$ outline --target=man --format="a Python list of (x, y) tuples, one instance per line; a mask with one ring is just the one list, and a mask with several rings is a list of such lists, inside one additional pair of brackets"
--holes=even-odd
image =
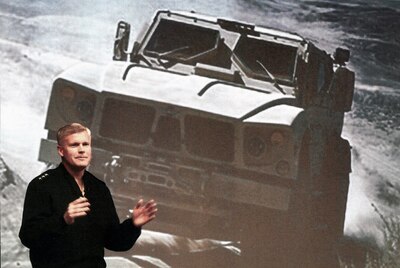
[(154, 219), (157, 209), (153, 199), (145, 204), (140, 200), (133, 209), (132, 218), (120, 223), (116, 211), (110, 192), (105, 183), (99, 180), (86, 170), (91, 160), (91, 137), (89, 129), (77, 123), (73, 123), (60, 128), (57, 134), (58, 145), (57, 149), (62, 161), (57, 168), (49, 170), (32, 180), (28, 186), (25, 199), (22, 223), (19, 235), (22, 243), (30, 249), (30, 259), (33, 267), (77, 267), (81, 268), (90, 267), (105, 267), (104, 254), (104, 248), (116, 251), (126, 251), (132, 247), (140, 235), (142, 226)]

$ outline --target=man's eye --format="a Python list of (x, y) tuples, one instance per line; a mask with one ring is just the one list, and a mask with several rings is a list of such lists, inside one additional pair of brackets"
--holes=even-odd
[(73, 144), (71, 144), (70, 147), (78, 147), (80, 145), (76, 143)]

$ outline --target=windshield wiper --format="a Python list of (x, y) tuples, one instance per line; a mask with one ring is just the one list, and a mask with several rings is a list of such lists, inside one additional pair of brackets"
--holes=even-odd
[(153, 51), (148, 51), (147, 53), (152, 56), (156, 57), (157, 60), (160, 65), (167, 69), (176, 64), (177, 60), (178, 59), (170, 59), (172, 58), (166, 59), (166, 62), (164, 62), (160, 59), (174, 54), (181, 51), (191, 48), (190, 46), (180, 46), (182, 47), (175, 48), (165, 52), (161, 53), (160, 53)]
[(182, 46), (177, 48), (161, 53), (157, 53), (157, 57), (159, 58), (161, 57), (165, 57), (180, 51), (185, 50), (191, 47), (189, 46)]
[(262, 67), (262, 68), (271, 79), (272, 79), (273, 83), (273, 84), (281, 93), (286, 94), (286, 92), (281, 88), (277, 82), (276, 78), (274, 77), (270, 71), (268, 71), (268, 69), (258, 60), (255, 61)]
[(171, 50), (164, 52), (160, 53), (155, 51), (146, 51), (147, 54), (151, 56), (156, 57), (158, 59), (162, 58), (160, 57), (165, 57), (180, 51), (183, 50), (190, 48), (190, 46), (182, 46), (180, 47), (171, 49)]

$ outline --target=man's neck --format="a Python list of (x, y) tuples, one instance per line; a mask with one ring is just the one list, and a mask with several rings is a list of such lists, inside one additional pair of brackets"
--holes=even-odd
[(83, 174), (84, 176), (85, 169), (75, 169), (71, 167), (67, 164), (64, 161), (63, 164), (68, 173), (79, 183), (82, 182)]

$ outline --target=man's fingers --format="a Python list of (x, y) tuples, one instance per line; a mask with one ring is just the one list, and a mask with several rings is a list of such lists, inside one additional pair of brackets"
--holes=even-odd
[(74, 219), (74, 218), (86, 216), (90, 210), (89, 208), (81, 208), (83, 209), (79, 209), (69, 210), (67, 213), (69, 217)]
[(79, 208), (90, 207), (90, 203), (88, 202), (83, 202), (85, 203), (80, 203), (69, 206), (72, 208)]
[(78, 209), (83, 208), (90, 207), (90, 203), (89, 203), (87, 198), (83, 197), (80, 197), (69, 204), (68, 209)]
[(76, 219), (74, 218), (82, 217), (87, 215), (87, 212), (77, 212), (69, 215), (70, 217)]
[(82, 197), (77, 199), (70, 203), (65, 214), (64, 218), (68, 224), (70, 224), (74, 223), (74, 219), (80, 217), (86, 216), (90, 210), (90, 203), (89, 203), (87, 198)]
[(74, 204), (73, 205), (85, 202), (88, 202), (88, 199), (84, 197), (79, 197), (79, 198), (70, 203), (70, 204)]
[(76, 205), (72, 204), (74, 202), (71, 202), (67, 210), (64, 215), (64, 220), (65, 220), (67, 224), (73, 224), (75, 219), (76, 218), (86, 216), (90, 210), (90, 204), (87, 202), (86, 202), (79, 204)]
[(145, 206), (146, 208), (156, 205), (155, 201), (153, 199), (149, 201), (145, 204)]
[(137, 203), (135, 207), (135, 209), (136, 209), (140, 208), (143, 204), (143, 199), (140, 199)]
[(156, 213), (158, 210), (156, 206), (156, 203), (154, 203), (144, 209), (143, 213), (151, 220), (155, 218)]
[(132, 217), (133, 223), (135, 226), (140, 227), (154, 219), (156, 216), (156, 212), (158, 211), (157, 206), (157, 204), (153, 199), (143, 204), (143, 199), (140, 199), (139, 201), (132, 212), (133, 213)]
[(87, 212), (89, 212), (89, 210), (77, 210), (73, 211), (69, 214), (73, 216), (76, 215), (87, 215)]
[(140, 199), (133, 210), (130, 210), (131, 213), (135, 212), (136, 213), (143, 214), (147, 214), (157, 211), (157, 203), (153, 200), (148, 201), (147, 203), (143, 204), (144, 203), (143, 199)]
[(74, 215), (87, 215), (87, 212), (91, 211), (89, 207), (84, 207), (86, 208), (74, 208), (68, 209), (68, 211), (67, 212), (70, 217), (74, 217)]
[(154, 205), (147, 207), (144, 209), (147, 213), (154, 211), (157, 211), (157, 207), (155, 203)]
[(87, 205), (87, 207), (79, 207), (69, 208), (68, 211), (70, 213), (82, 212), (86, 212), (90, 211), (90, 209)]
[(157, 205), (154, 201), (151, 203), (146, 204), (145, 210), (149, 213), (150, 212), (154, 212), (152, 211), (156, 212), (157, 210)]
[(147, 214), (149, 216), (147, 217), (154, 218), (155, 217), (157, 210), (157, 209), (153, 211), (152, 211)]

